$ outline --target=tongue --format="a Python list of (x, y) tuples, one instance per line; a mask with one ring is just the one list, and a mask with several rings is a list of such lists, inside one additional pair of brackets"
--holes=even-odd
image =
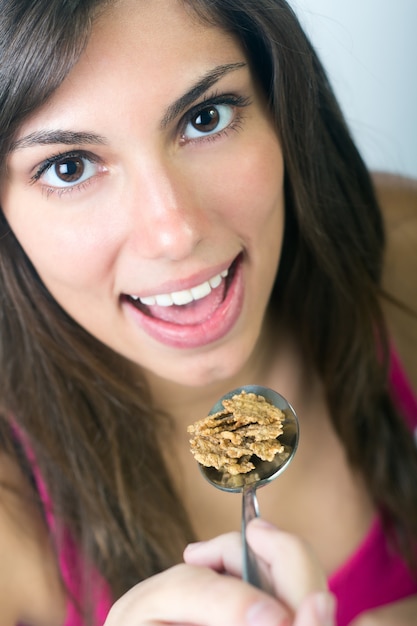
[(168, 307), (164, 307), (156, 305), (143, 307), (143, 311), (150, 316), (159, 320), (180, 325), (196, 325), (205, 321), (214, 313), (224, 299), (225, 291), (225, 280), (218, 287), (212, 290), (210, 294), (200, 300), (194, 301), (186, 305), (173, 305)]

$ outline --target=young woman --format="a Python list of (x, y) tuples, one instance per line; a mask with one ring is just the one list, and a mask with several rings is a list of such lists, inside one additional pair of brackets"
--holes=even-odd
[[(1, 227), (0, 272), (1, 313), (0, 602), (4, 626), (92, 625), (107, 624), (271, 625), (324, 626), (334, 623), (323, 572), (337, 601), (337, 626), (412, 626), (417, 612), (416, 552), (417, 529), (417, 453), (411, 430), (417, 425), (417, 405), (410, 381), (416, 382), (416, 212), (416, 187), (382, 178), (376, 189), (352, 142), (321, 65), (288, 5), (282, 0), (117, 0), (40, 0), (1, 3)], [(187, 425), (204, 416), (221, 395), (237, 386), (252, 383), (273, 387), (291, 402), (300, 418), (301, 440), (294, 462), (278, 480), (259, 492), (261, 512), (274, 526), (257, 521), (249, 528), (248, 539), (269, 568), (276, 598), (241, 582), (238, 539), (229, 532), (239, 528), (240, 497), (216, 491), (202, 479), (189, 450)], [(218, 538), (186, 549), (188, 542)]]

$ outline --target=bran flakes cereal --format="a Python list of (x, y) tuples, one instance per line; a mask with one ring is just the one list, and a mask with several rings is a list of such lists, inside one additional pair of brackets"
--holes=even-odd
[(222, 401), (223, 410), (199, 420), (187, 428), (188, 432), (194, 436), (190, 441), (191, 451), (197, 461), (203, 466), (210, 467), (236, 475), (249, 472), (255, 468), (253, 461), (253, 454), (264, 461), (272, 461), (277, 453), (283, 452), (284, 448), (277, 439), (283, 432), (282, 426), (285, 416), (281, 410), (268, 402), (263, 396), (243, 391), (242, 392)]

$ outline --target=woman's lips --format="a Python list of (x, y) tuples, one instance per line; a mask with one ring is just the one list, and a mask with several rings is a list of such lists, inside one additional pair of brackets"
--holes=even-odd
[(177, 305), (163, 306), (156, 304), (145, 305), (139, 300), (127, 296), (122, 299), (123, 305), (127, 307), (128, 312), (146, 333), (158, 341), (167, 345), (178, 348), (195, 348), (206, 345), (220, 339), (229, 332), (236, 322), (240, 314), (243, 302), (243, 282), (241, 257), (238, 257), (229, 268), (228, 277), (223, 277), (219, 285), (211, 288), (207, 295), (184, 305)]

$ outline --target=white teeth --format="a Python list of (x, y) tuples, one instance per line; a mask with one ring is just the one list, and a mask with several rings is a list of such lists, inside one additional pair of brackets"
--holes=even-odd
[(228, 275), (228, 270), (224, 270), (219, 274), (213, 277), (207, 281), (188, 290), (184, 290), (167, 294), (161, 294), (153, 296), (144, 297), (140, 297), (133, 295), (129, 296), (134, 300), (140, 300), (141, 303), (148, 306), (156, 305), (166, 307), (174, 305), (183, 305), (188, 304), (193, 301), (201, 299), (207, 296), (211, 291), (219, 286), (224, 278)]
[(193, 296), (193, 300), (198, 300), (203, 298), (207, 296), (211, 291), (211, 287), (209, 282), (207, 281), (195, 287), (190, 290)]
[(146, 305), (151, 306), (156, 304), (156, 302), (155, 298), (151, 296), (147, 297), (140, 298), (137, 296), (130, 296), (135, 300), (140, 300), (142, 303)]
[(173, 302), (176, 305), (184, 305), (189, 303), (193, 301), (193, 296), (190, 290), (184, 290), (182, 291), (171, 293)]
[(210, 283), (211, 288), (215, 289), (216, 288), (220, 285), (222, 281), (222, 277), (219, 275), (216, 276), (209, 280), (209, 285)]
[(173, 304), (173, 300), (170, 294), (163, 294), (155, 296), (156, 304), (163, 307), (170, 306)]

